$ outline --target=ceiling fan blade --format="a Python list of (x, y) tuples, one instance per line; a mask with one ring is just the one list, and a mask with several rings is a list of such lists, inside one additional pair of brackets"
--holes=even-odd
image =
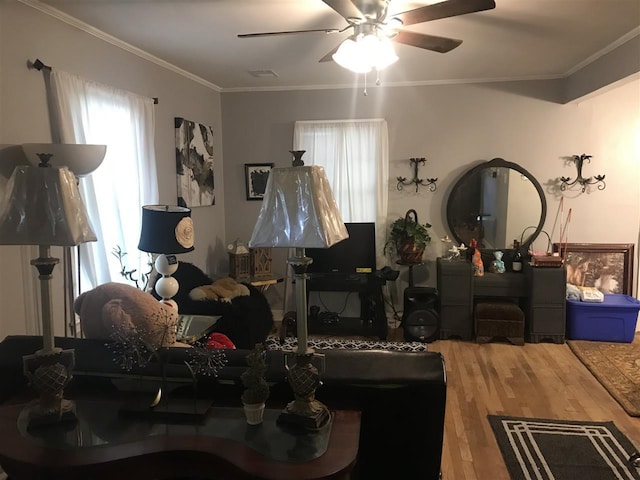
[(495, 8), (495, 0), (446, 0), (439, 3), (424, 6), (419, 8), (394, 15), (394, 18), (399, 18), (405, 26), (445, 18), (492, 9)]
[(322, 1), (346, 19), (349, 18), (362, 18), (363, 14), (354, 4), (351, 0), (324, 0)]
[(323, 57), (319, 60), (319, 63), (333, 61), (332, 55), (336, 53), (339, 48), (341, 44), (341, 43), (329, 52)]
[(238, 34), (237, 37), (240, 38), (249, 38), (270, 36), (283, 35), (287, 35), (303, 33), (307, 33), (320, 32), (328, 34), (337, 33), (341, 31), (340, 29), (310, 29), (308, 30), (279, 31), (275, 32), (266, 32), (243, 34)]
[(401, 30), (396, 36), (392, 38), (392, 41), (416, 47), (441, 53), (445, 53), (450, 51), (459, 46), (462, 42), (462, 40), (436, 36)]

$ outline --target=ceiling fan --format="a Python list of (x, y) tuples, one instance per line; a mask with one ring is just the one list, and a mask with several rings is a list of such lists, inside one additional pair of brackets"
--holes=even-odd
[[(487, 10), (495, 8), (495, 0), (445, 0), (441, 2), (424, 6), (387, 17), (390, 0), (322, 0), (346, 20), (347, 25), (340, 29), (313, 29), (239, 34), (238, 38), (249, 38), (317, 32), (329, 34), (344, 32), (352, 28), (353, 35), (322, 57), (319, 62), (335, 60), (340, 64), (340, 50), (350, 41), (354, 44), (364, 39), (376, 39), (380, 45), (386, 45), (391, 41), (440, 53), (445, 53), (459, 46), (463, 40), (424, 34), (402, 29), (402, 27), (439, 19)], [(391, 47), (392, 56), (384, 63), (393, 63), (397, 58)], [(373, 64), (379, 71), (382, 66)], [(362, 57), (362, 52), (358, 52), (358, 56)]]

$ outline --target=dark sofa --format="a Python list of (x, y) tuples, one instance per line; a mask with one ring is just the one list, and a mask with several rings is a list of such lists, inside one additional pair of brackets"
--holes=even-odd
[[(187, 262), (179, 262), (176, 272), (172, 276), (179, 282), (179, 290), (172, 299), (178, 304), (180, 314), (207, 315), (221, 315), (213, 330), (222, 333), (229, 337), (237, 348), (251, 348), (257, 343), (264, 341), (274, 325), (273, 315), (267, 299), (254, 287), (247, 283), (244, 284), (249, 290), (250, 295), (234, 297), (230, 302), (211, 300), (194, 301), (189, 296), (190, 291), (197, 287), (214, 283), (213, 279), (207, 275), (199, 267)], [(158, 299), (161, 299), (154, 290), (151, 294)]]
[[(391, 478), (436, 480), (439, 476), (442, 448), (446, 393), (446, 380), (442, 355), (435, 352), (412, 352), (334, 349), (325, 351), (323, 385), (317, 390), (317, 397), (331, 409), (356, 409), (362, 411), (362, 418), (357, 477), (362, 480)], [(63, 348), (74, 348), (76, 358), (75, 375), (67, 390), (71, 396), (75, 388), (90, 388), (98, 390), (107, 384), (113, 388), (112, 379), (126, 373), (134, 377), (140, 375), (161, 377), (160, 365), (152, 364), (124, 373), (114, 362), (112, 353), (103, 340), (56, 338), (56, 345)], [(22, 356), (33, 352), (42, 346), (42, 337), (26, 336), (9, 336), (0, 343), (0, 402), (4, 402), (26, 387), (26, 379), (22, 372)], [(246, 367), (246, 350), (226, 350), (227, 364), (220, 372), (217, 378), (198, 377), (198, 394), (214, 399), (214, 405), (228, 405), (239, 406), (242, 387), (237, 380)], [(267, 407), (280, 408), (293, 398), (285, 377), (283, 351), (269, 350), (267, 354), (268, 378), (272, 385)], [(171, 379), (189, 379), (190, 375), (184, 363), (189, 349), (171, 348), (168, 355), (167, 376)]]

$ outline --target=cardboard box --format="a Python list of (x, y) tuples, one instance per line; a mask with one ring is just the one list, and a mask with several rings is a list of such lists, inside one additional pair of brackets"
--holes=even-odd
[(621, 294), (605, 294), (603, 303), (594, 303), (571, 300), (567, 300), (567, 338), (573, 339), (632, 343), (635, 333), (636, 323), (640, 309), (640, 301), (630, 296)]

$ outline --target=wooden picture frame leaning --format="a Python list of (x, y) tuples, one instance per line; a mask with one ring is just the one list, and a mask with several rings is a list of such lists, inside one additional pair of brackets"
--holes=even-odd
[(579, 286), (589, 286), (598, 288), (602, 293), (631, 295), (633, 290), (634, 244), (575, 243), (562, 244), (554, 243), (553, 252), (559, 252), (564, 258), (564, 263), (567, 270), (567, 283)]

